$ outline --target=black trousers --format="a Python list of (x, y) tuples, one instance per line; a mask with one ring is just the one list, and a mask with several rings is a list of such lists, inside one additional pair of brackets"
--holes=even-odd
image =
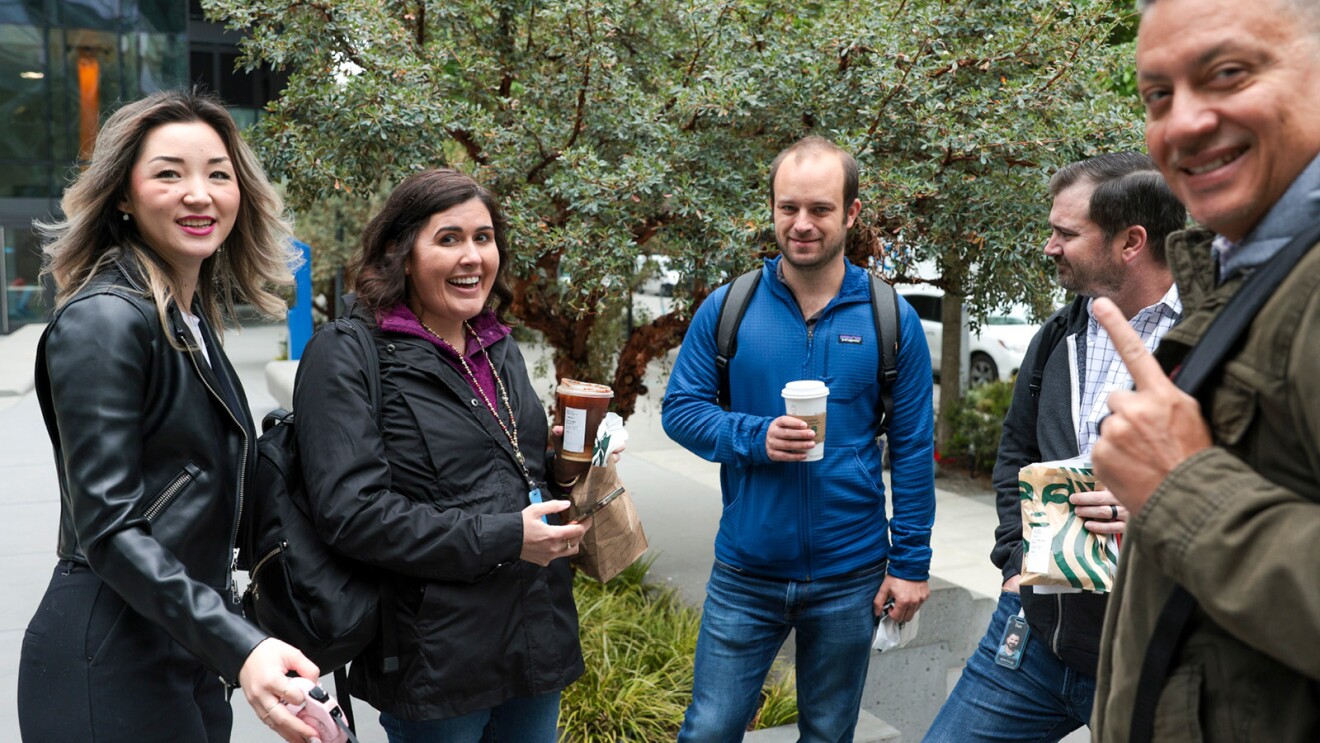
[(222, 681), (175, 641), (160, 627), (128, 608), (123, 599), (83, 565), (61, 560), (23, 640), (18, 677), (18, 711), (22, 740), (26, 743), (68, 743), (73, 741), (103, 743), (160, 741), (217, 743), (229, 740), (233, 716)]

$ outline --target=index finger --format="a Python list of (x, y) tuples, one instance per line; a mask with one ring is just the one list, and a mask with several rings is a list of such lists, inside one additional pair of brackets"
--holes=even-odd
[(1107, 298), (1097, 298), (1092, 305), (1092, 311), (1096, 319), (1105, 330), (1132, 378), (1136, 390), (1147, 390), (1172, 385), (1154, 356), (1147, 350), (1141, 337), (1131, 326), (1113, 302)]

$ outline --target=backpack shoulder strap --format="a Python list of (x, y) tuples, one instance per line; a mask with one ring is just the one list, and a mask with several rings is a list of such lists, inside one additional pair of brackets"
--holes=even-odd
[(876, 435), (878, 436), (886, 432), (893, 412), (892, 387), (897, 377), (897, 359), (900, 343), (898, 294), (890, 284), (877, 276), (871, 274), (871, 301), (880, 361), (878, 373), (879, 378), (882, 409), (880, 428)]
[[(335, 321), (337, 329), (352, 336), (358, 345), (367, 379), (369, 399), (377, 427), (382, 427), (382, 399), (379, 357), (371, 331), (364, 322), (351, 315), (356, 298), (348, 294), (345, 299), (345, 315)], [(397, 617), (395, 603), (396, 587), (393, 581), (383, 579), (380, 584), (382, 659), (382, 671), (388, 674), (396, 673), (400, 667), (398, 646)], [(340, 685), (346, 678), (346, 671), (342, 668), (336, 671), (336, 690), (342, 698), (340, 703), (347, 717), (349, 729), (355, 731), (354, 721), (347, 684)]]
[(1067, 334), (1069, 327), (1082, 309), (1085, 298), (1080, 295), (1069, 305), (1067, 310), (1054, 316), (1043, 328), (1029, 384), (1030, 399), (1038, 399), (1040, 393), (1045, 365), (1057, 345)]
[(371, 332), (362, 321), (351, 317), (336, 319), (336, 325), (339, 330), (354, 337), (363, 359), (363, 365), (367, 378), (369, 398), (377, 424), (381, 423), (381, 401), (382, 397), (379, 364), (379, 358)]
[(737, 350), (737, 332), (752, 297), (759, 285), (762, 269), (758, 268), (742, 274), (731, 283), (719, 312), (716, 329), (716, 343), (717, 353), (715, 361), (718, 375), (718, 400), (720, 407), (727, 411), (730, 407), (729, 365)]
[(369, 398), (378, 426), (381, 422), (381, 389), (379, 365), (379, 359), (373, 336), (365, 323), (352, 315), (357, 303), (356, 293), (344, 294), (341, 300), (344, 310), (335, 323), (337, 329), (354, 337), (359, 347), (363, 360), (363, 366), (367, 377)]

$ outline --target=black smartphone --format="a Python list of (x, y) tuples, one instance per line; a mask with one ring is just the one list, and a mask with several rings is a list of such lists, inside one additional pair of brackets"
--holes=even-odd
[(625, 488), (620, 486), (605, 496), (583, 508), (579, 513), (577, 517), (570, 522), (574, 524), (578, 523), (593, 515), (602, 509), (625, 492)]

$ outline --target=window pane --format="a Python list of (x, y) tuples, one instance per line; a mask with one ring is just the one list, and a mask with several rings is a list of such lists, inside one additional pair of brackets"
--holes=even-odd
[(141, 23), (140, 30), (165, 34), (178, 34), (186, 31), (186, 19), (187, 15), (185, 6), (177, 0), (139, 0)]
[(189, 79), (192, 84), (199, 85), (212, 92), (218, 91), (214, 69), (215, 55), (211, 52), (194, 50), (189, 53)]
[(49, 105), (49, 94), (43, 32), (34, 28), (11, 25), (0, 25), (0, 120), (7, 123), (5, 135), (0, 138), (0, 158), (50, 158)]
[(30, 25), (45, 25), (48, 21), (46, 0), (0, 0), (0, 23), (10, 23)]
[(3, 245), (6, 282), (5, 288), (9, 314), (9, 326), (11, 331), (19, 325), (43, 320), (47, 313), (46, 293), (38, 280), (41, 264), (41, 256), (37, 237), (31, 229), (17, 226), (3, 227), (4, 241)]
[(83, 28), (113, 31), (118, 29), (121, 12), (119, 0), (61, 0), (57, 5), (59, 12), (58, 24), (70, 28)]
[(65, 34), (66, 101), (71, 141), (80, 160), (89, 157), (102, 120), (118, 101), (132, 99), (134, 91), (124, 91), (121, 82), (121, 59), (117, 34), (81, 29), (69, 29)]
[(181, 34), (172, 35), (143, 33), (139, 35), (140, 51), (141, 56), (138, 77), (140, 91), (144, 94), (160, 90), (183, 87), (188, 79), (186, 66), (187, 54), (187, 38)]
[(17, 163), (0, 160), (0, 198), (49, 198), (58, 197), (60, 192), (53, 183), (52, 169), (48, 163)]
[(228, 105), (249, 107), (256, 106), (255, 86), (254, 75), (249, 75), (236, 67), (239, 56), (237, 53), (221, 53), (219, 57), (220, 75), (220, 94)]

